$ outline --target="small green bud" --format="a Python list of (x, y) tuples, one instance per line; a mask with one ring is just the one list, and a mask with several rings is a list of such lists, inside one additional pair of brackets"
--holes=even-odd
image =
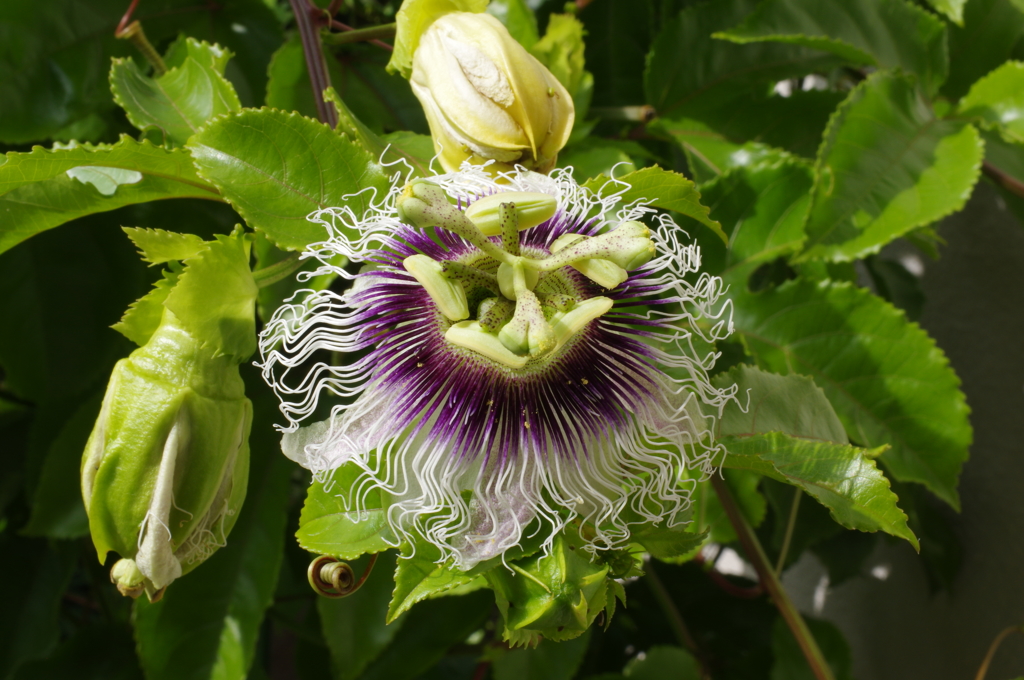
[(549, 194), (529, 192), (503, 192), (482, 198), (471, 204), (465, 211), (466, 216), (487, 236), (494, 236), (501, 233), (500, 218), (500, 205), (508, 203), (514, 204), (518, 222), (518, 230), (522, 231), (538, 225), (551, 218), (557, 210), (557, 200)]
[(138, 568), (134, 560), (128, 559), (120, 559), (112, 568), (110, 574), (111, 581), (122, 595), (134, 599), (144, 592), (146, 577)]
[(252, 419), (252, 405), (245, 395), (237, 360), (200, 341), (166, 308), (161, 322), (146, 344), (114, 366), (98, 419), (83, 454), (82, 490), (93, 540), (101, 563), (111, 549), (124, 557), (111, 576), (124, 593), (137, 596), (140, 584), (151, 597), (199, 564), (225, 543), (245, 496), (249, 461), (248, 437)]

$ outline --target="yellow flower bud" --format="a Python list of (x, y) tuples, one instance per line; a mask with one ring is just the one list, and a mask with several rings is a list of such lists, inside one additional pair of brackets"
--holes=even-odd
[(574, 121), (574, 107), (570, 95), (551, 73), (512, 38), (505, 27), (491, 15), (454, 11), (437, 19), (421, 35), (413, 56), (410, 84), (424, 108), (441, 164), (447, 171), (456, 171), (465, 160), (477, 164), (495, 161), (490, 167), (496, 171), (507, 171), (518, 165), (544, 173), (554, 166), (558, 152), (568, 140)]

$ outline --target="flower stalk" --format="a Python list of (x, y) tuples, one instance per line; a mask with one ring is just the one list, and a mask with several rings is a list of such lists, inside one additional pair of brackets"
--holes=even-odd
[(775, 571), (772, 567), (755, 533), (745, 518), (723, 479), (717, 475), (712, 475), (711, 482), (748, 558), (754, 567), (762, 583), (792, 632), (817, 680), (835, 680), (833, 673), (821, 650), (802, 617), (793, 604)]

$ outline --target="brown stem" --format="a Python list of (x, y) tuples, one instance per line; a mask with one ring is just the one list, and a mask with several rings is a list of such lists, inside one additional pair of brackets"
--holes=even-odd
[(1015, 632), (1020, 632), (1024, 635), (1024, 626), (1012, 626), (1005, 629), (993, 640), (981, 665), (976, 675), (975, 680), (984, 680), (992, 660), (997, 650), (1003, 641), (1010, 635)]
[(361, 29), (357, 29), (332, 19), (329, 27), (341, 30), (341, 33), (323, 33), (323, 39), (327, 44), (336, 45), (357, 42), (367, 42), (383, 48), (389, 51), (393, 51), (393, 46), (383, 42), (378, 38), (393, 38), (396, 34), (397, 24), (393, 23), (370, 27)]
[(337, 113), (332, 104), (324, 100), (323, 93), (331, 85), (320, 41), (319, 32), (313, 22), (312, 12), (319, 14), (323, 11), (309, 5), (307, 0), (290, 0), (290, 2), (299, 32), (319, 120), (328, 125), (333, 129), (337, 127), (338, 121)]
[(705, 572), (723, 591), (732, 596), (743, 599), (753, 599), (759, 597), (764, 594), (764, 588), (760, 582), (750, 587), (746, 587), (738, 585), (729, 580), (725, 575), (716, 570), (713, 563), (709, 564), (699, 552), (694, 558), (694, 562), (703, 567)]
[(1024, 197), (1024, 183), (1018, 180), (1006, 172), (986, 160), (982, 164), (982, 171), (986, 176), (998, 185), (1020, 197)]
[(731, 494), (723, 479), (717, 475), (712, 475), (711, 481), (722, 506), (738, 536), (745, 553), (757, 572), (762, 583), (792, 632), (817, 680), (835, 680), (833, 673), (801, 615), (796, 609), (771, 565), (760, 543)]

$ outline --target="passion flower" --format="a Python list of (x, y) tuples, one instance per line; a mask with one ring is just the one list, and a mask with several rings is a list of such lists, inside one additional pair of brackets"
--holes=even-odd
[[(462, 571), (522, 543), (526, 526), (543, 526), (545, 553), (570, 522), (583, 527), (584, 550), (607, 550), (628, 545), (631, 525), (665, 521), (669, 526), (683, 522), (693, 478), (714, 471), (713, 412), (732, 396), (709, 385), (707, 374), (716, 357), (711, 344), (731, 332), (731, 311), (718, 278), (699, 273), (700, 254), (670, 217), (639, 203), (619, 206), (622, 191), (598, 195), (577, 185), (565, 171), (546, 176), (520, 169), (494, 177), (468, 163), (461, 171), (396, 185), (386, 198), (363, 216), (344, 206), (320, 211), (310, 218), (327, 229), (328, 238), (307, 251), (327, 270), (354, 281), (346, 292), (307, 291), (277, 311), (260, 336), (263, 375), (281, 399), (285, 453), (323, 480), (343, 464), (354, 464), (360, 471), (353, 503), (377, 489), (385, 500), (388, 526), (399, 543), (427, 541)], [(300, 427), (326, 398), (332, 406), (328, 420)], [(364, 264), (358, 274), (335, 266), (338, 255)]]

